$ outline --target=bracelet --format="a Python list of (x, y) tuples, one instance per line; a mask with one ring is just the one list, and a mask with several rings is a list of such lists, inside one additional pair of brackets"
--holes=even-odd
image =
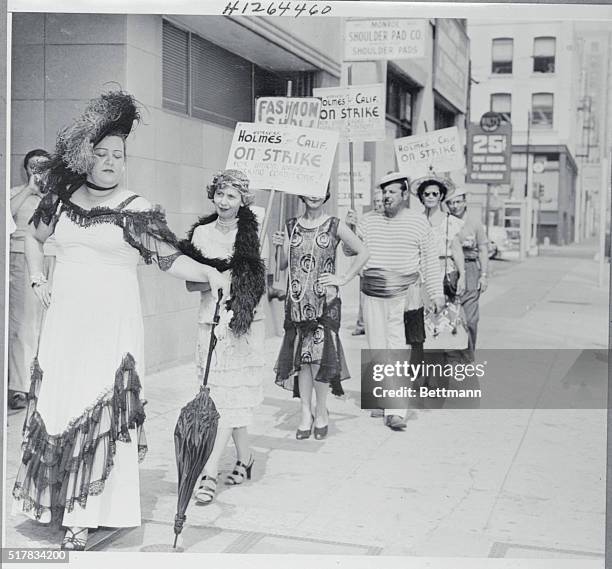
[(41, 273), (40, 274), (31, 278), (31, 287), (33, 288), (47, 283), (48, 281), (45, 275)]

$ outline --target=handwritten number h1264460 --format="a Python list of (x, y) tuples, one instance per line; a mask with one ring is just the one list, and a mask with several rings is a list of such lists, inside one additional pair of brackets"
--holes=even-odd
[(279, 16), (289, 16), (293, 15), (294, 17), (307, 16), (327, 15), (332, 11), (332, 6), (328, 4), (321, 4), (313, 2), (247, 2), (238, 0), (228, 2), (223, 11), (222, 15), (230, 16), (235, 15), (256, 15)]

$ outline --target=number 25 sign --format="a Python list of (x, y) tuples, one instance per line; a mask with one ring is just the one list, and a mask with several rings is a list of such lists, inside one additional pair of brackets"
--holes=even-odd
[(512, 146), (511, 145), (511, 125), (502, 123), (494, 132), (487, 132), (476, 124), (471, 124), (468, 129), (467, 146), (467, 182), (478, 183), (510, 184)]

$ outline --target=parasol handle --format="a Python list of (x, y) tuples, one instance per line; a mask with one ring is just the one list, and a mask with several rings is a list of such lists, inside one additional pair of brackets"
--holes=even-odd
[(206, 365), (203, 382), (203, 386), (204, 388), (207, 384), (210, 367), (212, 359), (212, 354), (216, 344), (216, 338), (214, 334), (214, 330), (220, 319), (220, 308), (221, 302), (223, 295), (222, 289), (218, 289), (218, 297), (215, 308), (215, 312), (213, 318), (213, 323), (211, 327), (209, 347), (208, 352)]
[(215, 311), (213, 319), (214, 323), (216, 324), (219, 322), (220, 318), (220, 306), (223, 295), (223, 291), (220, 287), (217, 292), (218, 296), (217, 303), (216, 301)]

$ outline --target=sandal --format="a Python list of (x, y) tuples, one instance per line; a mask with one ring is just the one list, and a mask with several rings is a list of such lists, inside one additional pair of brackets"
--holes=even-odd
[(14, 391), (9, 398), (9, 408), (12, 410), (17, 410), (24, 409), (27, 405), (27, 396), (25, 392)]
[[(87, 543), (88, 532), (88, 528), (86, 527), (75, 531), (76, 528), (67, 528), (63, 539), (61, 543), (61, 550), (80, 551), (84, 551)], [(84, 532), (85, 532), (84, 537), (77, 537)]]
[(245, 464), (240, 461), (236, 461), (235, 467), (232, 473), (227, 476), (225, 483), (227, 485), (238, 485), (243, 483), (245, 479), (251, 479), (251, 473), (254, 462), (253, 456), (251, 456), (251, 459), (248, 465)]
[(200, 484), (194, 495), (196, 502), (200, 504), (207, 505), (214, 501), (217, 485), (217, 479), (208, 475), (204, 475), (200, 480)]

